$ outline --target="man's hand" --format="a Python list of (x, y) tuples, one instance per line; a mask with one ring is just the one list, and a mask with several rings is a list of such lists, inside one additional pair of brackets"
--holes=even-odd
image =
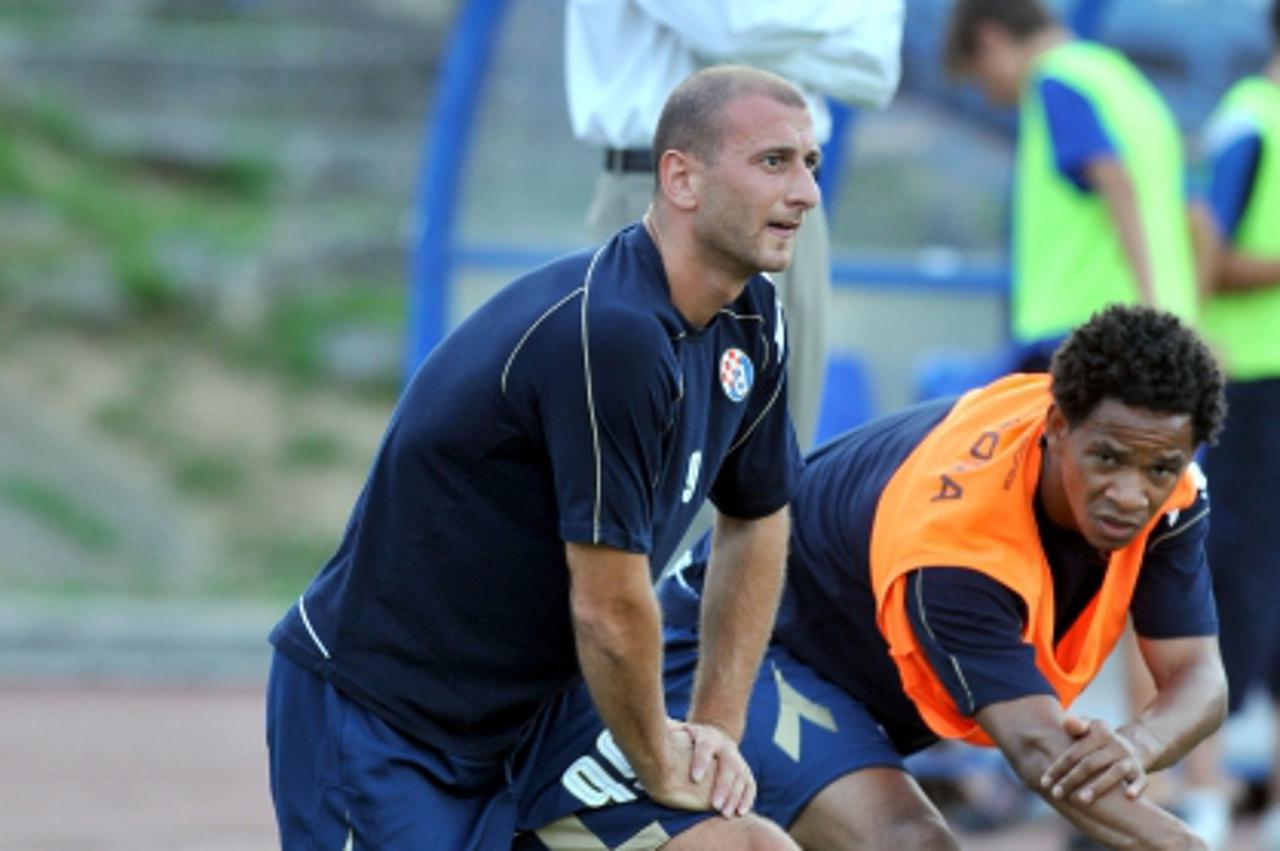
[(682, 723), (668, 718), (665, 733), (663, 760), (656, 776), (649, 776), (641, 767), (635, 766), (639, 781), (649, 796), (658, 803), (677, 809), (699, 811), (711, 809), (711, 790), (712, 778), (693, 779), (694, 738), (692, 732)]
[(698, 811), (713, 809), (728, 817), (746, 814), (754, 801), (756, 786), (755, 779), (733, 740), (716, 728), (708, 725), (668, 721), (666, 733), (666, 768), (658, 778), (639, 777), (648, 795), (657, 802), (673, 808)]
[(1139, 798), (1147, 786), (1147, 774), (1134, 744), (1100, 720), (1066, 716), (1063, 720), (1062, 727), (1075, 741), (1051, 762), (1040, 779), (1041, 787), (1049, 791), (1054, 798), (1064, 800), (1070, 798), (1080, 804), (1089, 805), (1116, 785), (1123, 784), (1126, 796), (1131, 799)]
[(726, 817), (740, 816), (749, 812), (754, 804), (757, 788), (755, 778), (733, 739), (720, 729), (710, 724), (687, 723), (686, 727), (693, 739), (694, 750), (690, 768), (690, 778), (695, 782), (700, 782), (711, 772), (714, 776), (714, 786), (711, 797), (711, 806)]

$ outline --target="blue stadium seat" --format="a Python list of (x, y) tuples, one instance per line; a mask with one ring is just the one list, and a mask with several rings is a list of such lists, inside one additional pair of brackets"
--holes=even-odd
[(952, 348), (935, 348), (923, 352), (917, 359), (914, 369), (914, 400), (920, 401), (947, 396), (955, 396), (994, 380), (1006, 371), (1009, 363), (1008, 353), (1004, 351), (993, 354), (979, 354), (968, 350)]
[(815, 446), (826, 442), (830, 439), (872, 418), (875, 414), (874, 393), (867, 363), (859, 355), (848, 351), (834, 351), (828, 356), (823, 398), (820, 410)]

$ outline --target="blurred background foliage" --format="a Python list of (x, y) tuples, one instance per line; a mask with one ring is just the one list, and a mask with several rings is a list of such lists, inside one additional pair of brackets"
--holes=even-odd
[[(0, 586), (27, 594), (77, 598), (93, 593), (290, 599), (335, 546), (399, 387), (405, 322), (407, 249), (419, 226), (413, 205), (431, 96), (456, 10), (453, 0), (0, 0), (0, 541)], [(910, 0), (902, 91), (888, 109), (856, 115), (847, 140), (851, 157), (832, 211), (833, 247), (839, 256), (880, 258), (934, 268), (1002, 261), (1012, 118), (944, 80), (936, 60), (946, 0)], [(586, 244), (582, 223), (600, 153), (573, 141), (567, 125), (561, 65), (562, 4), (556, 0), (512, 0), (479, 102), (457, 223), (462, 241), (568, 251)], [(1102, 35), (1133, 54), (1171, 98), (1189, 138), (1219, 92), (1266, 53), (1259, 1), (1114, 0)], [(919, 360), (937, 349), (983, 354), (1003, 343), (1003, 299), (886, 287), (840, 289), (831, 321), (832, 344), (867, 363), (872, 406), (881, 411), (911, 400)], [(451, 309), (455, 322), (521, 269), (460, 268)]]
[(452, 3), (168, 2), (38, 0), (0, 3), (0, 539), (0, 584), (10, 591), (75, 598), (91, 594), (290, 598), (332, 550), (399, 385), (399, 348), (404, 319), (404, 229), (435, 61), (452, 13)]

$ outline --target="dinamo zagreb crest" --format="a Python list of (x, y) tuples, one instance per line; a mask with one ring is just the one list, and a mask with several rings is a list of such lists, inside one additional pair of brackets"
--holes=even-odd
[(738, 348), (729, 348), (721, 355), (719, 373), (722, 388), (729, 399), (734, 402), (741, 402), (749, 393), (754, 380), (754, 367), (748, 355)]

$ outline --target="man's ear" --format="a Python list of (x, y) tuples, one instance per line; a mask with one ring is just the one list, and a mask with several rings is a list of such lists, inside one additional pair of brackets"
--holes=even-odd
[(1055, 403), (1051, 403), (1047, 411), (1044, 435), (1050, 445), (1055, 445), (1062, 441), (1070, 430), (1069, 423), (1059, 407)]
[(698, 161), (691, 154), (673, 149), (665, 150), (657, 163), (660, 191), (671, 205), (678, 209), (689, 211), (697, 208), (700, 195), (701, 174)]

